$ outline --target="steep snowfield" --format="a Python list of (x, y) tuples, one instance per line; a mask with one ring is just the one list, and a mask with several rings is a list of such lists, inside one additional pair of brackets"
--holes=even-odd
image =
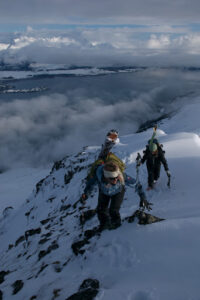
[[(149, 225), (138, 225), (136, 219), (134, 223), (123, 222), (122, 226), (116, 230), (104, 231), (100, 237), (95, 236), (82, 248), (85, 252), (76, 256), (73, 252), (71, 246), (73, 242), (84, 239), (84, 230), (92, 228), (99, 223), (96, 216), (81, 226), (79, 218), (84, 211), (96, 207), (97, 201), (97, 193), (94, 189), (93, 197), (89, 198), (84, 206), (80, 201), (75, 204), (79, 199), (84, 187), (84, 179), (88, 171), (88, 167), (94, 160), (100, 147), (86, 147), (81, 153), (66, 158), (54, 165), (50, 174), (38, 184), (26, 202), (18, 209), (12, 210), (9, 216), (0, 219), (1, 244), (0, 261), (0, 289), (3, 294), (3, 299), (15, 299), (19, 300), (36, 299), (66, 299), (77, 291), (84, 279), (89, 278), (99, 279), (100, 289), (95, 299), (109, 300), (113, 299), (118, 300), (124, 299), (131, 300), (200, 300), (199, 291), (200, 263), (199, 264), (200, 242), (199, 236), (200, 228), (199, 174), (200, 170), (200, 121), (198, 117), (200, 110), (200, 105), (198, 101), (185, 107), (175, 116), (170, 120), (166, 120), (159, 126), (158, 137), (166, 152), (166, 156), (172, 176), (170, 190), (167, 186), (167, 177), (162, 167), (161, 176), (154, 190), (146, 192), (148, 201), (153, 203), (152, 214), (166, 220)], [(120, 138), (120, 143), (115, 149), (115, 153), (121, 157), (127, 164), (127, 173), (135, 177), (135, 159), (138, 152), (142, 153), (147, 141), (151, 137), (152, 129), (139, 134), (131, 134)], [(128, 187), (121, 211), (122, 218), (129, 216), (138, 208), (139, 199), (132, 188)], [(145, 189), (147, 185), (147, 174), (145, 166), (140, 167), (140, 179)], [(12, 284), (18, 280), (23, 282), (21, 290), (14, 295)]]
[(10, 206), (16, 209), (17, 208), (23, 204), (25, 200), (26, 199), (30, 196), (30, 192), (33, 188), (33, 187), (39, 180), (45, 176), (49, 170), (48, 169), (28, 168), (19, 168), (15, 169), (9, 170), (7, 172), (3, 173), (0, 174), (0, 183), (1, 181), (0, 188), (1, 199), (0, 204), (0, 213), (1, 215), (5, 208)]

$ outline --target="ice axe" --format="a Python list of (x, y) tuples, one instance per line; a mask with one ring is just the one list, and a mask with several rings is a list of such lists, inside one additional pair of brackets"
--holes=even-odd
[(167, 185), (170, 189), (171, 179), (171, 175), (167, 173), (168, 179)]

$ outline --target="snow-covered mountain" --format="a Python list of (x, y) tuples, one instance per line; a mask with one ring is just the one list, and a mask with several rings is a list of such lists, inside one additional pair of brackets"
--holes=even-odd
[[(200, 109), (199, 98), (196, 103), (188, 104), (171, 119), (167, 119), (159, 125), (158, 136), (159, 142), (163, 144), (172, 176), (170, 190), (167, 186), (167, 177), (162, 168), (161, 177), (154, 190), (147, 192), (147, 200), (153, 203), (152, 214), (166, 220), (148, 225), (139, 225), (137, 219), (130, 223), (126, 219), (138, 209), (139, 199), (133, 188), (128, 187), (121, 209), (121, 216), (124, 221), (121, 227), (115, 230), (105, 230), (98, 236), (86, 240), (88, 231), (98, 224), (96, 214), (87, 221), (83, 219), (84, 213), (95, 209), (97, 202), (97, 188), (92, 195), (84, 205), (80, 200), (89, 167), (96, 157), (100, 147), (85, 147), (80, 153), (69, 156), (55, 163), (50, 173), (45, 178), (38, 182), (32, 193), (19, 209), (6, 209), (0, 221), (1, 248), (0, 253), (0, 299), (16, 299), (20, 300), (35, 299), (68, 299), (72, 294), (76, 293), (85, 279), (95, 279), (96, 288), (91, 288), (94, 297), (87, 299), (119, 300), (123, 299), (132, 300), (199, 300), (199, 260), (200, 242), (198, 237), (200, 226), (199, 178), (200, 162), (200, 128), (199, 113)], [(152, 133), (150, 129), (144, 132), (120, 137), (120, 143), (114, 150), (117, 155), (124, 160), (127, 166), (126, 172), (135, 177), (135, 160), (137, 152), (141, 153)], [(147, 186), (147, 175), (145, 166), (141, 166), (140, 171), (140, 180), (144, 188)], [(77, 241), (82, 242), (77, 251), (74, 246)], [(85, 291), (88, 282), (80, 289)]]
[(62, 64), (55, 65), (43, 64), (27, 63), (28, 67), (24, 67), (24, 65), (17, 64), (3, 65), (3, 67), (0, 63), (0, 80), (17, 79), (22, 79), (39, 78), (43, 77), (66, 76), (66, 77), (71, 76), (94, 76), (111, 74), (124, 73), (131, 73), (139, 71), (146, 69), (145, 67), (138, 67), (130, 66), (122, 67), (124, 66), (118, 67), (106, 67), (76, 66), (72, 66), (70, 67), (66, 65)]

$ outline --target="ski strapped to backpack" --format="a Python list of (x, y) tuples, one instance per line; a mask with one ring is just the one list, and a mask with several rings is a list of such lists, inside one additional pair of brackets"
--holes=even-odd
[(102, 144), (101, 150), (99, 154), (98, 159), (104, 159), (111, 150), (113, 147), (114, 146), (118, 143), (119, 143), (119, 139), (118, 136), (119, 134), (117, 130), (113, 129), (112, 129), (107, 133), (106, 138), (104, 144)]

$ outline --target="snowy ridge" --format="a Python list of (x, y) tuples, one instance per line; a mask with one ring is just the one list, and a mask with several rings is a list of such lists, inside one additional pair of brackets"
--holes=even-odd
[[(100, 284), (99, 292), (95, 299), (161, 300), (196, 300), (199, 296), (199, 269), (198, 260), (200, 248), (199, 236), (200, 224), (199, 181), (200, 159), (200, 146), (198, 134), (193, 132), (176, 132), (176, 127), (170, 134), (170, 124), (174, 123), (173, 119), (164, 122), (158, 133), (159, 142), (163, 143), (172, 176), (171, 190), (167, 186), (167, 177), (162, 168), (160, 179), (154, 190), (148, 192), (147, 199), (154, 204), (152, 214), (167, 220), (147, 226), (138, 225), (136, 221), (132, 223), (124, 222), (122, 226), (116, 230), (104, 231), (100, 237), (94, 237), (82, 248), (83, 254), (74, 255), (71, 247), (73, 243), (84, 238), (84, 231), (92, 228), (98, 224), (97, 217), (93, 217), (82, 226), (80, 222), (80, 217), (84, 211), (95, 208), (97, 203), (97, 188), (84, 205), (79, 200), (84, 187), (84, 181), (90, 164), (95, 160), (99, 147), (87, 147), (79, 154), (65, 158), (54, 165), (49, 175), (37, 184), (35, 189), (27, 201), (15, 212), (11, 211), (10, 216), (0, 219), (1, 247), (0, 258), (1, 262), (0, 275), (0, 289), (3, 294), (3, 299), (66, 299), (78, 290), (81, 283), (88, 278), (93, 278), (99, 280)], [(148, 130), (139, 134), (131, 134), (120, 138), (121, 143), (115, 148), (115, 153), (127, 163), (127, 174), (135, 176), (135, 160), (137, 152), (141, 153), (152, 132)], [(121, 210), (121, 215), (123, 219), (132, 214), (138, 207), (139, 200), (133, 189), (128, 187)], [(145, 189), (147, 176), (145, 165), (140, 168), (140, 179)], [(14, 296), (14, 285), (17, 280), (19, 289)], [(181, 118), (182, 111), (175, 118)], [(183, 121), (187, 123), (191, 116)], [(195, 110), (200, 108), (196, 103)], [(200, 126), (196, 123), (197, 132)]]
[(24, 69), (20, 70), (14, 70), (11, 68), (7, 70), (1, 70), (1, 67), (0, 70), (0, 79), (2, 80), (15, 79), (27, 79), (40, 77), (63, 76), (94, 76), (111, 74), (120, 73), (127, 73), (139, 71), (143, 70), (145, 68), (135, 67), (104, 67), (100, 68), (92, 67), (76, 67), (70, 68), (64, 65), (40, 65), (36, 64), (36, 65), (32, 64), (34, 65), (30, 65), (30, 71), (29, 69), (25, 70)]
[(0, 84), (0, 94), (6, 94), (21, 93), (25, 94), (26, 93), (33, 93), (42, 92), (47, 90), (47, 88), (43, 87), (37, 87), (29, 89), (17, 89), (13, 86), (10, 86), (6, 84)]

